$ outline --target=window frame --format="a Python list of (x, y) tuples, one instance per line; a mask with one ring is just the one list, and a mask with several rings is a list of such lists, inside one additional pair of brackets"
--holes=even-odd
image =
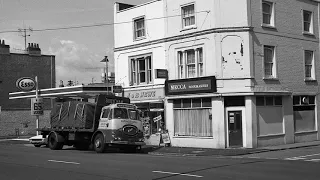
[[(277, 68), (276, 53), (277, 53), (276, 48), (277, 50), (276, 46), (270, 45), (263, 45), (263, 54), (262, 58), (263, 62), (263, 79), (277, 79), (278, 77)], [(272, 53), (273, 51), (272, 58), (272, 70), (271, 68), (272, 75), (266, 75), (266, 69), (265, 48), (272, 48)]]
[[(129, 86), (138, 85), (152, 84), (154, 80), (154, 75), (152, 70), (153, 68), (153, 58), (152, 53), (148, 53), (148, 54), (139, 55), (137, 56), (133, 56), (129, 57), (129, 65), (131, 68), (129, 68), (129, 82), (130, 80)], [(145, 63), (144, 67), (145, 67), (144, 71), (143, 71), (145, 74), (145, 82), (141, 82), (140, 74), (141, 74), (142, 72), (139, 68), (139, 60), (140, 62), (143, 58), (144, 63)], [(135, 65), (133, 66), (132, 65), (134, 61)], [(150, 62), (151, 64), (151, 65), (149, 64)], [(134, 67), (134, 70), (133, 68)]]
[[(144, 39), (146, 38), (146, 25), (145, 16), (140, 16), (133, 19), (133, 37), (134, 41)], [(137, 23), (139, 20), (143, 20), (143, 29), (136, 29), (137, 27)], [(139, 36), (138, 38), (137, 33), (139, 30), (143, 30), (143, 36)]]
[[(195, 2), (193, 2), (191, 3), (185, 4), (180, 6), (181, 20), (181, 24), (182, 30), (190, 29), (195, 28), (196, 28), (196, 14), (195, 10), (196, 8)], [(188, 7), (189, 6), (193, 6), (193, 15), (186, 17), (184, 17), (184, 8)], [(187, 18), (191, 18), (189, 17), (194, 17), (194, 24), (193, 24), (186, 26), (185, 23), (184, 19)]]
[[(198, 46), (181, 49), (176, 50), (177, 59), (176, 61), (178, 69), (177, 70), (178, 75), (178, 79), (183, 79), (192, 78), (201, 77), (205, 76), (205, 59), (204, 46), (202, 45), (200, 46)], [(194, 62), (190, 63), (188, 63), (187, 54), (188, 51), (193, 51), (194, 53)], [(193, 66), (194, 68), (194, 76), (190, 76), (188, 71), (190, 66)], [(201, 52), (202, 57), (200, 59), (200, 50)], [(202, 74), (201, 72), (200, 65), (202, 69)], [(201, 61), (198, 60), (202, 59), (201, 60)]]
[[(275, 95), (269, 96), (263, 95), (259, 95), (255, 97), (256, 99), (256, 106), (259, 107), (267, 107), (265, 106), (270, 107), (270, 106), (273, 107), (282, 107), (283, 105), (283, 96), (277, 95), (279, 96)], [(272, 105), (268, 104), (267, 103), (267, 98), (272, 98)], [(257, 101), (258, 98), (263, 98), (263, 105), (258, 103), (258, 99)], [(281, 104), (277, 104), (276, 102), (277, 98), (280, 98), (281, 100)]]
[[(275, 7), (276, 3), (271, 1), (263, 0), (261, 2), (261, 13), (262, 19), (261, 17), (262, 22), (262, 26), (265, 27), (271, 28), (275, 28), (276, 25), (274, 24), (276, 24), (275, 19)], [(267, 4), (271, 6), (271, 12), (269, 12), (270, 16), (270, 23), (268, 24), (269, 23), (264, 23), (264, 17), (265, 11), (264, 13), (263, 8), (264, 4)]]
[[(310, 50), (304, 49), (303, 52), (304, 69), (304, 77), (305, 81), (312, 81), (316, 80), (316, 75), (315, 77), (316, 72), (314, 71), (316, 71), (315, 66), (315, 52), (314, 50)], [(306, 54), (307, 52), (311, 52), (312, 54), (311, 64), (308, 65), (311, 66), (311, 70), (310, 75), (312, 76), (308, 77), (306, 75), (307, 70), (306, 65)]]
[[(303, 34), (310, 35), (314, 35), (314, 12), (310, 10), (302, 9), (302, 30)], [(304, 14), (305, 12), (310, 13), (309, 31), (305, 31), (305, 18)]]

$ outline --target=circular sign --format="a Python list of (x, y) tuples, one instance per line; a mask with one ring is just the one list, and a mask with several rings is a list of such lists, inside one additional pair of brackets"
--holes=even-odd
[(36, 83), (34, 79), (29, 77), (23, 77), (19, 79), (16, 82), (16, 87), (22, 91), (30, 91), (34, 89), (36, 85)]

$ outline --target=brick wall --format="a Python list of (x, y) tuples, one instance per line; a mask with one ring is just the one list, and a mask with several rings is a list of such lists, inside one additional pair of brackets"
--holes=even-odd
[[(0, 137), (16, 136), (16, 130), (18, 130), (20, 135), (20, 136), (25, 135), (36, 135), (36, 116), (31, 116), (30, 114), (30, 110), (22, 110), (20, 111), (1, 111), (0, 116)], [(50, 112), (51, 111), (48, 110), (44, 111), (44, 115), (39, 117), (39, 127), (49, 127), (50, 125)]]

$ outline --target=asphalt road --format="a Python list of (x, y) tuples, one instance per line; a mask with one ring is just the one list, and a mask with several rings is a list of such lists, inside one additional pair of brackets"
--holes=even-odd
[(157, 179), (166, 180), (186, 180), (190, 179), (209, 180), (231, 179), (244, 180), (252, 179), (257, 180), (269, 179), (278, 180), (294, 180), (298, 179), (309, 180), (318, 180), (320, 176), (320, 163), (307, 161), (294, 161), (282, 159), (271, 159), (263, 158), (261, 153), (259, 158), (245, 157), (244, 156), (231, 158), (229, 157), (188, 157), (166, 156), (156, 156), (145, 154), (129, 154), (113, 151), (102, 154), (98, 154), (92, 151), (81, 151), (70, 148), (58, 151), (54, 151), (47, 148), (36, 148), (30, 145), (0, 142), (0, 180), (62, 180), (66, 179), (71, 180), (75, 179), (78, 180), (122, 180), (126, 179), (145, 180)]

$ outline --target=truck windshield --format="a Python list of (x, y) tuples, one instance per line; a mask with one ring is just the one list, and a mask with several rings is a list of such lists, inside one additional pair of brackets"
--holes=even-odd
[(129, 117), (130, 119), (135, 120), (139, 120), (139, 112), (137, 110), (129, 109), (128, 108)]
[(114, 118), (123, 119), (128, 119), (128, 116), (127, 109), (123, 108), (114, 108)]

